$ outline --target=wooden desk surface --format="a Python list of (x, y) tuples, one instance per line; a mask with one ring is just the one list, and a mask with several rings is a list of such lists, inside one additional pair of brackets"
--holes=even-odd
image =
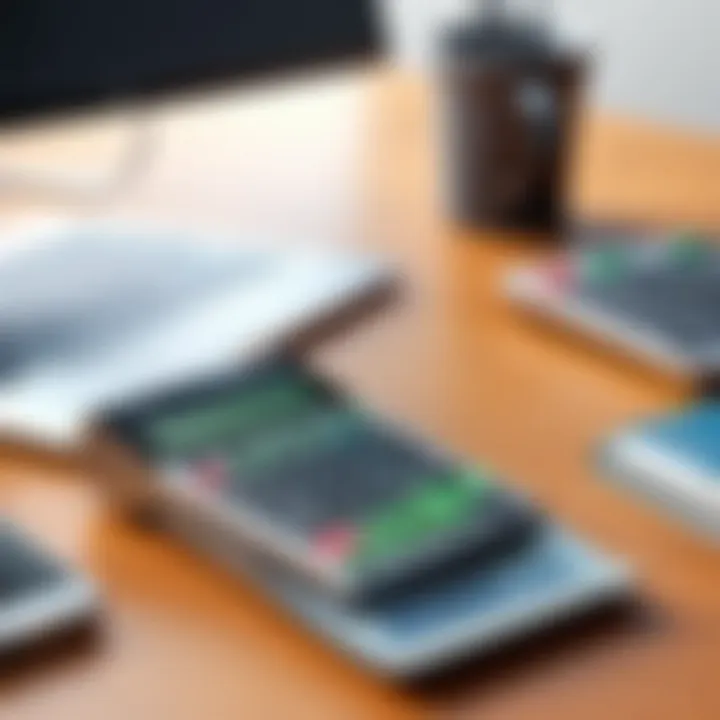
[[(171, 544), (110, 519), (83, 472), (9, 454), (3, 461), (0, 506), (95, 575), (105, 589), (108, 613), (105, 637), (98, 647), (0, 677), (0, 719), (141, 720), (308, 718), (327, 720), (436, 717), (569, 720), (720, 717), (720, 560), (714, 550), (625, 496), (597, 482), (587, 462), (588, 446), (617, 424), (637, 414), (666, 407), (682, 394), (676, 387), (566, 342), (534, 332), (518, 322), (495, 292), (499, 274), (512, 260), (536, 252), (525, 239), (459, 232), (446, 224), (438, 211), (425, 95), (409, 80), (386, 76), (331, 80), (312, 91), (237, 91), (174, 103), (159, 114), (162, 143), (147, 176), (103, 211), (143, 212), (311, 238), (320, 242), (366, 245), (393, 253), (407, 276), (404, 297), (391, 311), (322, 349), (317, 360), (378, 407), (474, 457), (487, 459), (560, 519), (611, 552), (622, 554), (635, 563), (651, 613), (649, 619), (568, 634), (471, 668), (458, 677), (422, 692), (396, 689), (353, 667), (252, 590)], [(720, 144), (638, 124), (591, 116), (583, 126), (573, 204), (589, 215), (720, 227)], [(78, 158), (67, 135), (50, 129), (16, 141), (45, 158), (47, 146)], [(79, 134), (83, 157), (104, 158), (108, 124), (94, 119)], [(2, 206), (7, 214), (38, 205), (9, 197)]]

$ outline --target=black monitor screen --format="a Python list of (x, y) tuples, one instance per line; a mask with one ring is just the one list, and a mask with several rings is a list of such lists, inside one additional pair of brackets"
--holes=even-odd
[(373, 0), (0, 0), (0, 118), (71, 107), (81, 104), (132, 97), (199, 82), (252, 75), (323, 62), (364, 57), (375, 52), (378, 45)]

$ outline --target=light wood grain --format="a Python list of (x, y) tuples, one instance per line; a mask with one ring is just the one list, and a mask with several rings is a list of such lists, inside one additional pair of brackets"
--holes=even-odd
[[(542, 251), (527, 238), (463, 232), (444, 221), (438, 201), (429, 96), (414, 80), (386, 74), (336, 77), (311, 90), (230, 90), (204, 98), (186, 98), (158, 112), (162, 145), (148, 175), (102, 211), (146, 213), (276, 235), (305, 236), (310, 242), (350, 244), (385, 250), (395, 257), (404, 274), (405, 290), (396, 307), (317, 351), (317, 362), (378, 408), (465, 453), (491, 463), (557, 517), (603, 547), (635, 562), (654, 620), (571, 634), (473, 668), (451, 681), (425, 691), (396, 689), (354, 668), (242, 582), (229, 578), (178, 547), (110, 518), (84, 473), (8, 452), (2, 467), (0, 505), (63, 553), (95, 574), (105, 590), (108, 611), (105, 638), (98, 648), (0, 678), (0, 718), (145, 719), (379, 718), (465, 717), (489, 720), (629, 718), (710, 720), (720, 716), (720, 558), (714, 550), (626, 496), (598, 482), (588, 459), (593, 444), (619, 423), (637, 415), (670, 406), (682, 397), (683, 388), (522, 324), (497, 293), (498, 277), (513, 261)], [(638, 123), (589, 115), (581, 130), (572, 205), (588, 216), (707, 227), (720, 227), (720, 143)], [(30, 199), (6, 198), (2, 208), (8, 214), (41, 206)], [(99, 140), (88, 135), (81, 149), (91, 158)], [(38, 131), (37, 142), (53, 142), (53, 128)]]

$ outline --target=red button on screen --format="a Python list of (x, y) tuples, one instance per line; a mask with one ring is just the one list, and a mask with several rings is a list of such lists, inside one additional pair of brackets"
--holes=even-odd
[(313, 544), (315, 550), (322, 558), (327, 560), (341, 562), (345, 560), (354, 553), (357, 541), (357, 532), (352, 526), (338, 525), (322, 530), (315, 538)]

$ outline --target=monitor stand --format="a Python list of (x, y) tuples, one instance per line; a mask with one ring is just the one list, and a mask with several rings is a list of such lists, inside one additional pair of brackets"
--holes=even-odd
[[(148, 166), (158, 146), (155, 122), (149, 114), (135, 111), (120, 119), (121, 132), (124, 136), (108, 167), (104, 169), (89, 169), (51, 161), (29, 163), (20, 159), (4, 158), (0, 149), (0, 193), (52, 196), (66, 201), (89, 202), (104, 201), (120, 192), (137, 179)], [(41, 130), (39, 144), (49, 136), (53, 138), (59, 133), (51, 128), (47, 135)], [(21, 138), (20, 143), (27, 142), (27, 138)]]

